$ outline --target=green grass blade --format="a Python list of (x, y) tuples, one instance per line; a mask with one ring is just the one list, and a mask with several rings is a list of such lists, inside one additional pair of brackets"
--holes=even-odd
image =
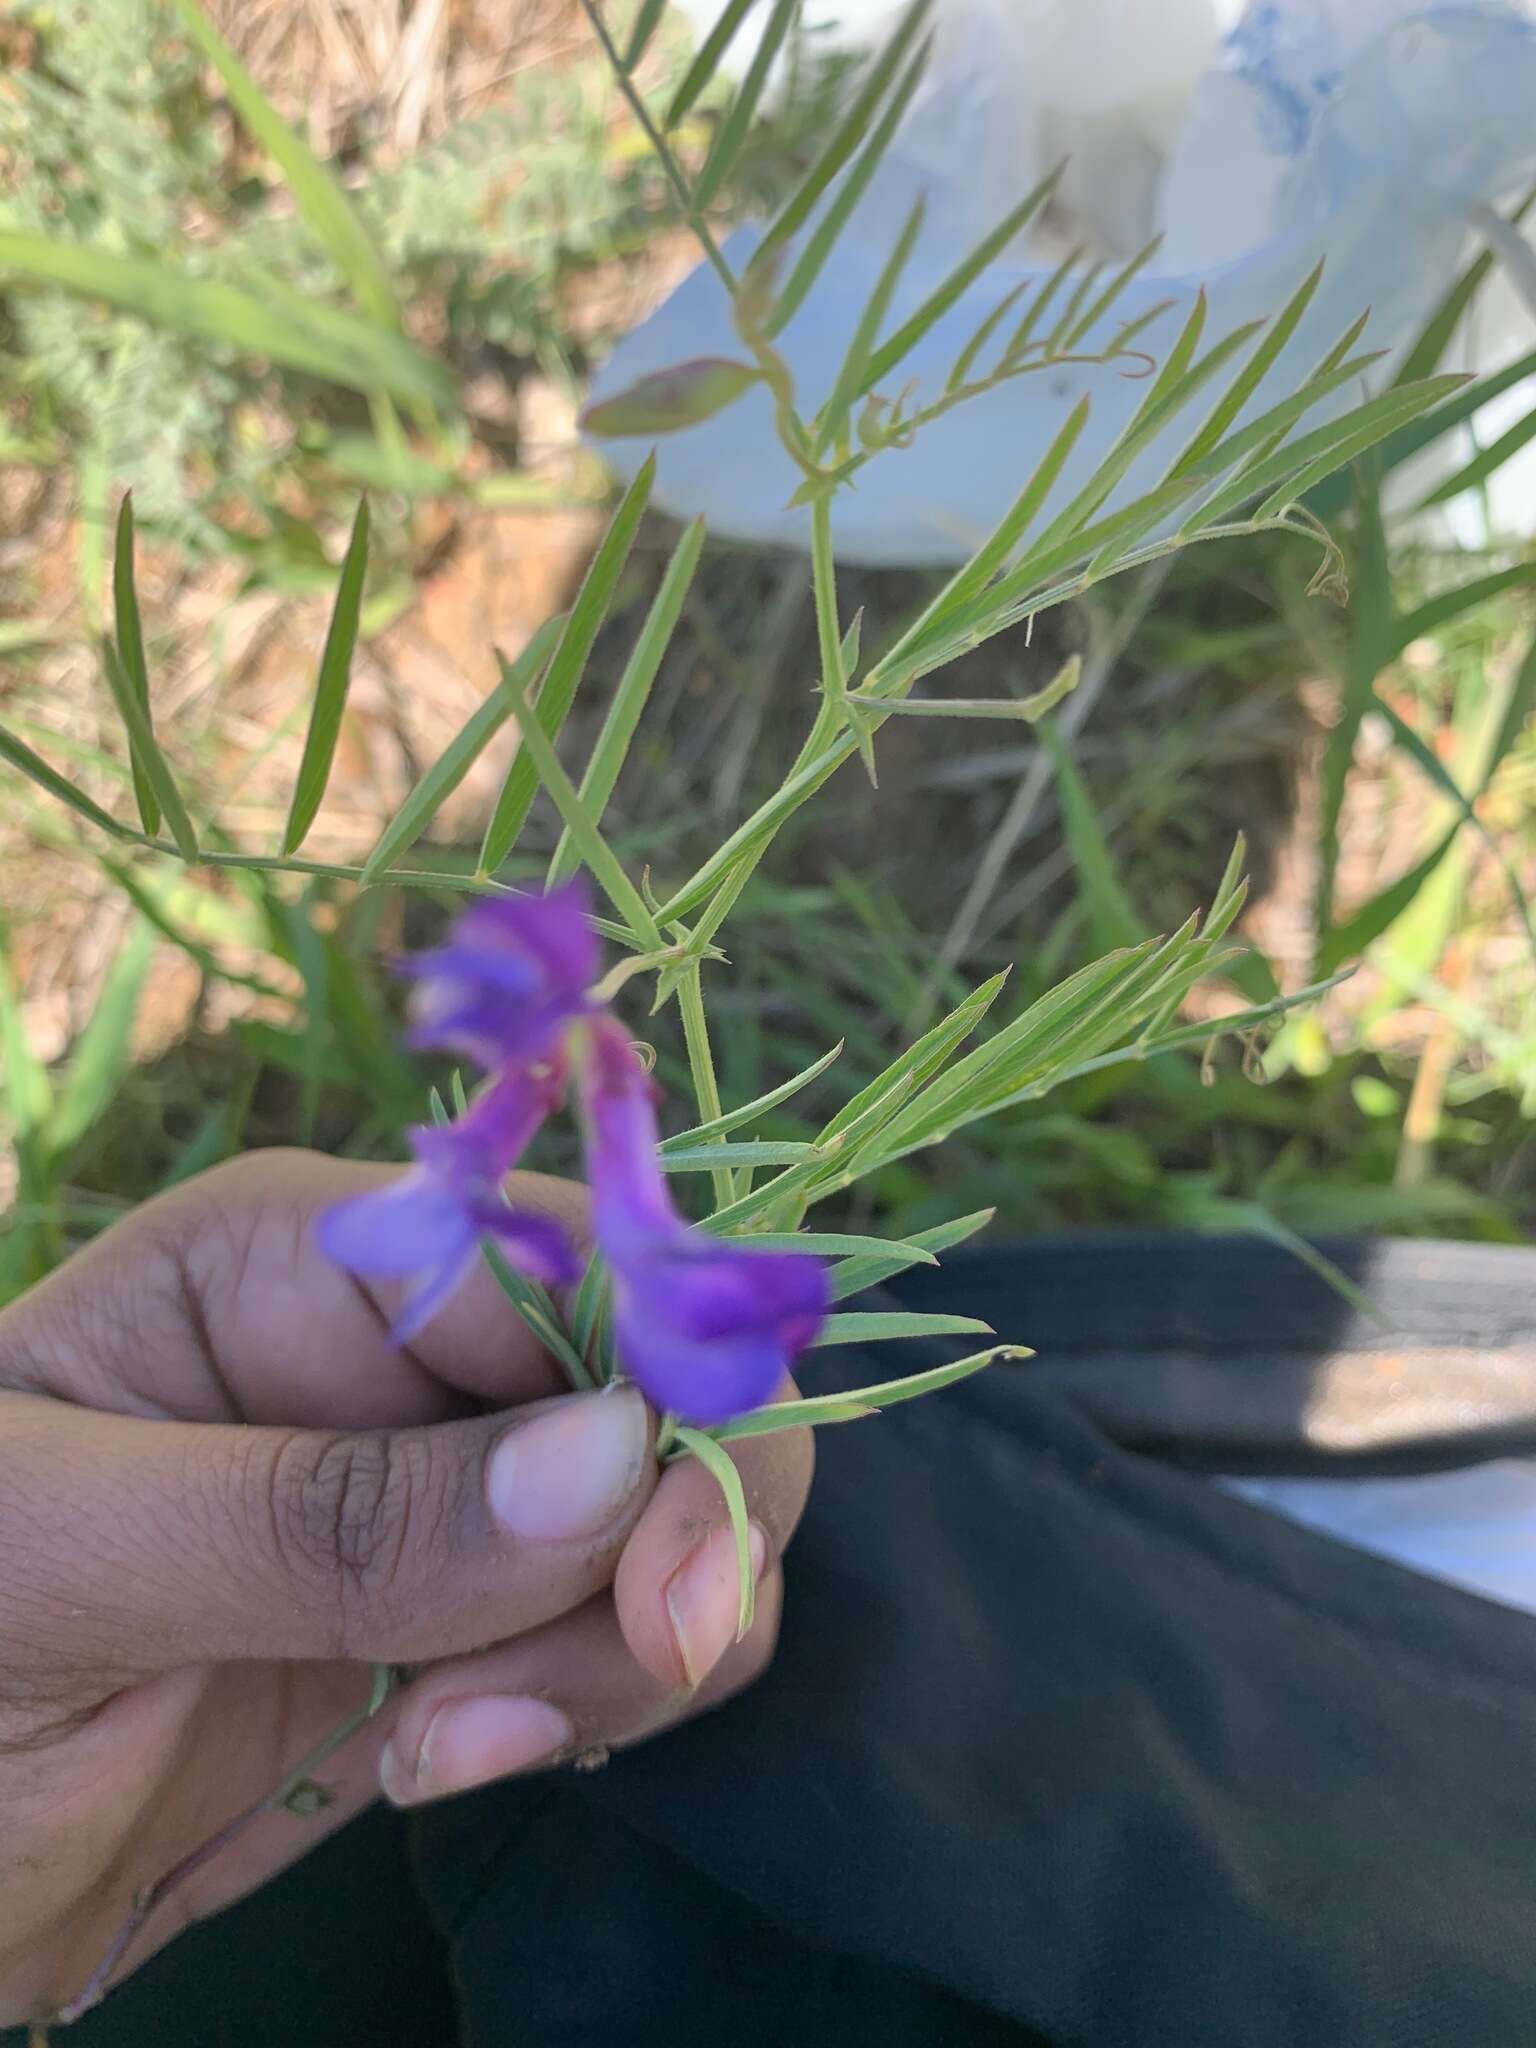
[(800, 10), (802, 0), (776, 0), (751, 64), (716, 134), (714, 141), (694, 186), (694, 204), (702, 211), (714, 200), (738, 158), (767, 85), (770, 71)]
[(700, 46), (677, 88), (666, 112), (663, 124), (666, 128), (675, 127), (691, 109), (716, 75), (720, 62), (756, 0), (729, 0)]
[(99, 299), (145, 321), (367, 393), (379, 390), (406, 401), (451, 406), (454, 390), (446, 371), (400, 336), (364, 318), (306, 298), (266, 278), (258, 291), (196, 276), (169, 265), (26, 233), (0, 231), (0, 281), (51, 286), (82, 298)]
[(1530, 412), (1472, 458), (1460, 469), (1421, 499), (1415, 510), (1422, 511), (1447, 502), (1467, 491), (1481, 486), (1536, 436), (1536, 405)]
[(310, 721), (282, 843), (283, 855), (291, 855), (301, 846), (319, 810), (329, 778), (350, 683), (351, 661), (357, 638), (369, 543), (369, 516), (367, 500), (359, 501), (324, 646)]
[[(1394, 382), (1404, 384), (1418, 381), (1437, 370), (1462, 319), (1489, 274), (1496, 259), (1492, 248), (1484, 248), (1451, 286), (1404, 357)], [(1520, 227), (1536, 198), (1536, 189), (1532, 190), (1508, 217), (1511, 228)]]
[(870, 130), (880, 104), (906, 60), (916, 37), (931, 11), (933, 0), (912, 0), (855, 94), (826, 147), (770, 225), (748, 267), (747, 276), (762, 275), (779, 251), (803, 226), (836, 176), (852, 158)]
[[(151, 718), (147, 665), (136, 589), (134, 554), (134, 524), (131, 492), (125, 493), (120, 507), (114, 542), (113, 590), (115, 626), (118, 648), (126, 676), (137, 697), (147, 722)], [(152, 786), (136, 753), (130, 755), (135, 799), (145, 831), (153, 838), (160, 826), (160, 809)]]
[(732, 1460), (713, 1436), (685, 1425), (676, 1425), (675, 1440), (688, 1453), (695, 1457), (714, 1477), (722, 1492), (736, 1544), (739, 1570), (739, 1602), (737, 1640), (743, 1639), (751, 1629), (755, 1611), (755, 1581), (750, 1548), (750, 1528), (746, 1501), (741, 1478)]
[(1118, 947), (1134, 947), (1146, 934), (1146, 928), (1119, 877), (1099, 815), (1071, 753), (1050, 721), (1041, 725), (1041, 736), (1054, 762), (1063, 829), (1095, 944), (1106, 951)]
[(133, 1026), (157, 935), (150, 921), (136, 917), (117, 952), (90, 1017), (75, 1046), (49, 1125), (49, 1145), (61, 1158), (74, 1148), (110, 1107), (134, 1059)]
[[(585, 672), (592, 645), (606, 617), (647, 504), (655, 472), (655, 454), (648, 457), (625, 494), (592, 561), (565, 622), (536, 700), (534, 716), (545, 739), (552, 744), (557, 740)], [(528, 748), (527, 727), (485, 832), (477, 872), (491, 876), (512, 850), (523, 827), (538, 787), (538, 772)]]
[(27, 1036), (20, 998), (14, 982), (7, 932), (0, 923), (0, 1047), (3, 1084), (13, 1136), (18, 1152), (32, 1151), (46, 1129), (53, 1112), (53, 1092), (45, 1066), (34, 1051)]
[(127, 735), (130, 750), (137, 756), (182, 859), (193, 865), (199, 856), (193, 825), (168, 764), (159, 747), (134, 687), (124, 670), (116, 648), (110, 638), (102, 636), (101, 651), (105, 675)]
[(860, 392), (876, 389), (900, 363), (1046, 205), (1061, 175), (1058, 169), (1047, 176), (978, 243), (966, 255), (890, 339), (872, 354)]
[[(697, 567), (705, 536), (703, 520), (695, 520), (682, 534), (617, 688), (577, 791), (593, 822), (599, 825), (623, 767), (658, 672), (671, 641)], [(548, 870), (546, 887), (552, 887), (578, 865), (570, 832), (563, 831)]]
[(1536, 579), (1536, 562), (1526, 561), (1482, 576), (1439, 594), (1395, 621), (1389, 644), (1388, 660), (1395, 659), (1414, 641), (1432, 637), (1466, 612), (1477, 609), (1507, 591), (1529, 587)]
[(828, 261), (847, 223), (886, 154), (920, 82), (926, 64), (929, 44), (926, 40), (909, 63), (867, 143), (834, 191), (798, 254), (764, 329), (766, 338), (775, 338), (795, 315)]
[(1414, 901), (1456, 843), (1462, 828), (1458, 819), (1424, 857), (1396, 881), (1376, 893), (1347, 919), (1320, 934), (1314, 965), (1317, 974), (1327, 976), (1347, 962), (1357, 960), (1375, 940), (1381, 936)]
[(220, 76), (234, 108), (249, 131), (281, 171), (299, 211), (321, 240), (369, 318), (387, 327), (399, 326), (399, 313), (389, 273), (381, 255), (342, 187), (318, 160), (305, 142), (287, 125), (194, 0), (170, 0), (188, 36)]

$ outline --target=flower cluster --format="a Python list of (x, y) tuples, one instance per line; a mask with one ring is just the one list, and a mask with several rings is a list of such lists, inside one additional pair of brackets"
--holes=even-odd
[(575, 1250), (557, 1223), (506, 1201), (502, 1183), (574, 1076), (582, 1110), (595, 1242), (611, 1274), (617, 1360), (657, 1406), (699, 1423), (716, 1422), (766, 1402), (826, 1316), (829, 1295), (824, 1267), (809, 1255), (762, 1252), (712, 1239), (678, 1216), (660, 1169), (653, 1085), (628, 1036), (591, 993), (599, 962), (585, 893), (579, 881), (545, 895), (478, 902), (462, 915), (446, 943), (401, 964), (413, 981), (409, 1041), (418, 1048), (456, 1052), (487, 1070), (489, 1081), (456, 1124), (411, 1132), (415, 1163), (398, 1181), (325, 1211), (316, 1229), (326, 1255), (356, 1274), (407, 1280), (408, 1294), (393, 1331), (402, 1342), (434, 1315), (472, 1267), (483, 1239), (497, 1243), (512, 1264), (549, 1285), (569, 1285), (581, 1270)]

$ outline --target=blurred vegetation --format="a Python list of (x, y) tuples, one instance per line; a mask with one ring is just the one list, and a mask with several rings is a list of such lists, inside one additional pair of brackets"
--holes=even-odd
[[(1318, 501), (1347, 557), (1349, 605), (1307, 589), (1316, 555), (1284, 535), (1217, 543), (1108, 587), (1045, 621), (1029, 660), (1080, 652), (1085, 679), (1049, 728), (905, 719), (882, 734), (881, 788), (797, 817), (744, 895), (710, 1007), (724, 1101), (754, 1099), (841, 1042), (841, 1060), (774, 1115), (763, 1135), (803, 1142), (911, 1038), (990, 975), (1009, 972), (1009, 1014), (1103, 951), (1173, 928), (1214, 893), (1236, 831), (1247, 833), (1257, 881), (1247, 956), (1202, 1018), (1361, 962), (1354, 980), (1270, 1038), (1086, 1075), (862, 1181), (844, 1213), (901, 1234), (992, 1204), (1014, 1229), (1139, 1222), (1296, 1235), (1374, 1229), (1515, 1239), (1536, 1223), (1536, 756), (1531, 553), (1442, 553), (1383, 514), (1383, 490), (1423, 424)], [(0, 555), (0, 721), (112, 811), (132, 776), (122, 743), (58, 707), (52, 662), (112, 619), (111, 530), (130, 487), (142, 537), (195, 578), (202, 564), (324, 616), (361, 486), (370, 490), (376, 536), (360, 616), (364, 641), (410, 609), (435, 559), (434, 507), (470, 522), (498, 505), (583, 505), (603, 488), (588, 459), (541, 469), (506, 414), (435, 396), (440, 365), (461, 400), (477, 378), (514, 391), (531, 375), (568, 396), (678, 250), (674, 204), (591, 43), (567, 19), (474, 106), (403, 149), (359, 125), (332, 167), (345, 216), (328, 213), (255, 134), (170, 0), (20, 0), (0, 26), (0, 444), (19, 523)], [(0, 1293), (22, 1286), (121, 1207), (243, 1146), (289, 1141), (397, 1157), (434, 1078), (394, 1048), (388, 950), (429, 930), (474, 868), (477, 836), (439, 820), (401, 862), (445, 878), (408, 893), (310, 873), (126, 856), (81, 817), (28, 786), (16, 803), (4, 904), (19, 965), (0, 980), (7, 1115), (18, 1168), (0, 1254)], [(798, 740), (818, 650), (806, 563), (710, 545), (604, 821), (629, 871), (683, 878), (777, 781)], [(243, 295), (241, 315), (281, 327), (290, 295), (327, 309), (335, 372), (262, 327), (247, 345), (212, 334), (196, 291), (163, 320), (53, 285), (5, 258), (42, 237)], [(81, 967), (69, 1044), (35, 1049), (25, 931), (48, 911), (36, 859), (92, 875), (118, 909), (101, 957)], [(760, 122), (718, 202), (725, 214), (782, 191), (825, 127), (824, 79)], [(295, 715), (256, 736), (216, 696), (197, 733), (169, 733), (206, 850), (232, 852), (216, 818), (232, 746), (297, 744)], [(678, 537), (652, 513), (624, 567), (590, 660), (596, 674), (619, 673)], [(61, 474), (70, 480), (74, 603), (36, 610), (27, 523)], [(923, 607), (938, 579), (846, 572), (839, 593), (877, 652)], [(952, 673), (965, 694), (1023, 694), (1024, 633), (970, 654)], [(187, 986), (180, 1025), (147, 1059), (134, 1023), (172, 960)], [(504, 877), (541, 875), (563, 828), (542, 797)], [(659, 106), (677, 84), (685, 45), (662, 33), (644, 77)], [(606, 705), (573, 708), (570, 758), (588, 759)], [(701, 155), (720, 120), (713, 86), (680, 145)], [(344, 352), (367, 317), (377, 348), (354, 375)], [(143, 599), (150, 667), (169, 622)], [(682, 1095), (687, 1070), (667, 1052), (662, 1077)], [(387, 302), (367, 303), (376, 258)]]

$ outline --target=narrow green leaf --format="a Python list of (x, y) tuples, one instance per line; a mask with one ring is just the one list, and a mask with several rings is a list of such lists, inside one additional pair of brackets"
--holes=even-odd
[(927, 1031), (845, 1104), (819, 1134), (817, 1143), (823, 1146), (844, 1133), (902, 1082), (912, 1080), (921, 1085), (943, 1068), (952, 1051), (974, 1032), (1005, 986), (1008, 977), (1006, 969), (979, 986), (945, 1017)]
[(744, 1141), (740, 1142), (716, 1142), (684, 1147), (674, 1144), (660, 1149), (658, 1156), (662, 1170), (667, 1173), (709, 1172), (739, 1165), (796, 1165), (816, 1156), (816, 1147), (805, 1142)]
[(132, 837), (131, 832), (70, 782), (16, 735), (0, 726), (0, 759), (5, 759), (45, 791), (64, 803), (89, 823), (115, 837)]
[[(1135, 278), (1152, 260), (1162, 245), (1163, 236), (1152, 238), (1117, 270), (1099, 293), (1080, 310), (1088, 290), (1087, 281), (1073, 297), (1059, 327), (1045, 347), (1047, 356), (1075, 350), (1107, 315)], [(1136, 325), (1143, 326), (1148, 316), (1144, 314)]]
[(929, 52), (929, 42), (926, 38), (908, 65), (877, 126), (850, 169), (836, 187), (796, 257), (789, 276), (779, 293), (764, 328), (765, 339), (775, 339), (793, 318), (823, 270), (851, 216), (887, 152), (921, 80)]
[(1035, 1355), (1027, 1348), (1014, 1345), (998, 1345), (961, 1360), (902, 1378), (835, 1395), (795, 1399), (763, 1407), (712, 1429), (711, 1436), (717, 1444), (766, 1435), (797, 1427), (811, 1427), (863, 1419), (891, 1406), (935, 1392), (962, 1381), (999, 1360), (1023, 1360)]
[[(601, 542), (568, 615), (534, 706), (533, 720), (551, 746), (557, 740), (585, 672), (592, 645), (606, 617), (646, 507), (655, 474), (654, 453), (644, 463), (625, 494)], [(493, 874), (516, 845), (536, 793), (539, 775), (530, 747), (528, 723), (520, 720), (522, 739), (485, 834), (477, 870), (483, 875)]]
[(154, 949), (156, 933), (149, 921), (136, 917), (118, 949), (90, 1017), (74, 1047), (48, 1128), (49, 1146), (61, 1159), (81, 1140), (111, 1106), (123, 1078), (133, 1064), (133, 1024)]
[(489, 742), (513, 712), (515, 702), (504, 671), (502, 684), (491, 692), (461, 728), (439, 759), (428, 768), (382, 833), (364, 863), (359, 881), (365, 887), (380, 880), (400, 857), (422, 836)]
[(812, 1345), (816, 1348), (915, 1338), (932, 1338), (974, 1334), (993, 1335), (991, 1326), (980, 1320), (964, 1316), (895, 1311), (838, 1313), (828, 1316)]
[(1172, 466), (1168, 474), (1174, 477), (1199, 464), (1217, 445), (1239, 415), (1294, 334), (1321, 281), (1324, 266), (1320, 261), (1274, 320), (1267, 325), (1242, 371), (1231, 383), (1214, 410)]
[(192, 275), (173, 266), (31, 234), (0, 230), (0, 277), (17, 283), (50, 285), (80, 297), (102, 300), (153, 325), (173, 329), (363, 392), (383, 391), (407, 401), (451, 406), (454, 390), (445, 370), (398, 335), (364, 318), (301, 296), (268, 277), (250, 289)]
[(117, 651), (110, 638), (102, 636), (101, 650), (105, 674), (131, 747), (135, 751), (180, 854), (190, 864), (196, 863), (198, 852), (195, 831), (169, 767), (157, 743), (134, 688), (125, 673)]
[(1009, 290), (984, 318), (957, 356), (946, 381), (946, 393), (952, 394), (963, 388), (987, 344), (1023, 294), (1032, 288), (1034, 279), (1026, 278)]
[[(914, 1264), (937, 1265), (939, 1261), (931, 1252), (910, 1241), (892, 1240), (845, 1233), (800, 1231), (754, 1232), (733, 1235), (729, 1241), (746, 1249), (806, 1254), (824, 1258), (839, 1258), (844, 1265), (854, 1264), (859, 1257), (877, 1257), (899, 1258), (903, 1267)], [(833, 1276), (840, 1268), (833, 1266)]]
[(702, 211), (712, 203), (737, 160), (769, 80), (769, 74), (790, 29), (800, 12), (801, 0), (774, 0), (772, 11), (750, 65), (715, 136), (714, 141), (694, 186), (694, 204)]
[(675, 1429), (676, 1441), (709, 1471), (721, 1489), (735, 1539), (739, 1569), (739, 1598), (737, 1640), (743, 1639), (751, 1629), (755, 1610), (755, 1582), (750, 1549), (750, 1525), (742, 1481), (734, 1463), (713, 1436), (680, 1423)]
[(969, 1239), (991, 1223), (997, 1212), (989, 1208), (913, 1234), (904, 1244), (893, 1241), (876, 1251), (849, 1257), (832, 1269), (833, 1298), (842, 1299), (868, 1291), (916, 1263), (937, 1262), (938, 1255)]
[(826, 1071), (842, 1053), (843, 1047), (840, 1042), (828, 1052), (786, 1081), (744, 1105), (661, 1142), (661, 1153), (703, 1143), (754, 1122), (799, 1092)]
[(1039, 514), (1088, 421), (1091, 403), (1085, 395), (1067, 416), (1035, 470), (989, 538), (966, 565), (954, 575), (871, 674), (867, 686), (872, 689), (887, 678), (899, 677), (907, 655), (930, 640), (968, 603), (975, 598), (1008, 561)]
[(1419, 416), (1442, 395), (1465, 381), (1449, 376), (1411, 387), (1396, 387), (1266, 454), (1262, 453), (1243, 466), (1213, 499), (1201, 503), (1197, 517), (1202, 525), (1221, 520), (1278, 483), (1281, 488), (1274, 503), (1288, 503), (1311, 486), (1300, 480), (1315, 472), (1325, 476), (1367, 450), (1396, 427)]
[(583, 1358), (590, 1358), (593, 1343), (602, 1315), (609, 1288), (608, 1270), (600, 1254), (594, 1252), (588, 1259), (572, 1310), (570, 1335), (574, 1347)]
[[(683, 532), (617, 687), (577, 792), (593, 822), (599, 826), (627, 756), (657, 673), (669, 647), (697, 567), (705, 536), (704, 521), (695, 519)], [(569, 829), (563, 831), (547, 872), (546, 887), (551, 887), (576, 869), (577, 860)]]
[(865, 389), (865, 374), (877, 334), (883, 324), (920, 231), (926, 211), (925, 198), (919, 195), (904, 223), (861, 314), (827, 402), (818, 415), (816, 438), (818, 450), (834, 445), (845, 427), (847, 416), (856, 396)]
[(911, 0), (896, 28), (867, 72), (827, 145), (769, 227), (748, 265), (747, 279), (764, 274), (784, 244), (800, 230), (835, 177), (850, 160), (870, 130), (876, 111), (906, 59), (916, 36), (931, 10), (934, 0)]
[(291, 855), (301, 846), (320, 807), (329, 778), (350, 682), (351, 661), (357, 638), (369, 543), (369, 516), (367, 499), (359, 500), (325, 642), (307, 735), (282, 842), (283, 855)]
[(663, 125), (667, 128), (675, 127), (693, 106), (715, 76), (723, 57), (755, 0), (728, 0), (722, 12), (708, 33), (679, 84), (665, 115)]
[(299, 210), (328, 251), (369, 317), (387, 327), (399, 326), (399, 314), (389, 273), (382, 257), (343, 188), (322, 165), (304, 141), (284, 121), (194, 0), (171, 0), (188, 36), (221, 77), (231, 103), (251, 134), (277, 165), (290, 189)]
[[(139, 701), (146, 721), (152, 724), (147, 667), (135, 581), (134, 523), (131, 492), (125, 492), (119, 511), (114, 542), (113, 590), (117, 643), (125, 674)], [(145, 832), (152, 837), (159, 831), (160, 811), (152, 785), (136, 752), (130, 753), (134, 795)]]
[(515, 668), (503, 666), (503, 688), (517, 713), (521, 737), (520, 757), (530, 761), (535, 789), (542, 782), (571, 834), (578, 854), (625, 921), (634, 939), (647, 951), (665, 951), (665, 942), (657, 920), (587, 811), (558, 758), (535, 710), (529, 708), (524, 685)]
[(1068, 251), (1049, 274), (1041, 281), (1002, 351), (1001, 362), (1006, 365), (1020, 361), (1025, 353), (1039, 346), (1034, 339), (1035, 333), (1069, 276), (1073, 274), (1084, 253), (1083, 245), (1079, 244)]
[(668, 0), (643, 0), (637, 13), (623, 57), (623, 67), (628, 72), (632, 72), (643, 56), (666, 10)]
[(1050, 199), (1061, 174), (1054, 170), (1024, 197), (953, 269), (885, 344), (875, 351), (869, 361), (860, 392), (875, 389), (900, 364), (929, 330), (955, 305), (972, 284), (1028, 225)]
[[(1313, 486), (1372, 448), (1396, 425), (1416, 417), (1434, 404), (1434, 394), (1427, 385), (1404, 387), (1385, 396), (1403, 401), (1400, 406), (1386, 406), (1378, 416), (1369, 404), (1348, 418), (1348, 431), (1337, 437), (1333, 444), (1307, 464), (1287, 477), (1273, 493), (1260, 504), (1254, 516), (1260, 521), (1275, 515), (1304, 496)], [(1288, 448), (1275, 458), (1278, 462), (1294, 453)], [(1461, 380), (1445, 379), (1442, 383), (1452, 385)]]
[(500, 1247), (488, 1237), (481, 1244), (482, 1255), (508, 1300), (539, 1342), (555, 1355), (573, 1388), (580, 1390), (591, 1389), (595, 1383), (585, 1363), (567, 1337), (543, 1290), (510, 1265)]

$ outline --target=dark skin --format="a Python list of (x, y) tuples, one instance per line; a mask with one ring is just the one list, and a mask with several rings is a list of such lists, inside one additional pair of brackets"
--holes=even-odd
[[(370, 1693), (370, 1665), (405, 1666), (406, 1682), (319, 1774), (334, 1802), (316, 1815), (267, 1812), (177, 1886), (131, 1942), (114, 1982), (182, 1928), (260, 1885), (380, 1795), (408, 1804), (642, 1739), (751, 1683), (772, 1656), (781, 1594), (778, 1561), (804, 1506), (813, 1464), (808, 1431), (746, 1440), (736, 1451), (762, 1562), (756, 1623), (744, 1642), (734, 1642), (734, 1550), (718, 1486), (692, 1459), (658, 1469), (652, 1419), (633, 1391), (572, 1395), (483, 1267), (406, 1350), (387, 1338), (396, 1296), (331, 1268), (308, 1239), (316, 1210), (372, 1184), (389, 1170), (288, 1151), (256, 1154), (187, 1183), (132, 1214), (0, 1317), (0, 2025), (54, 2015), (89, 1986), (142, 1891), (256, 1801)], [(582, 1190), (537, 1176), (518, 1176), (515, 1197), (581, 1227)]]

